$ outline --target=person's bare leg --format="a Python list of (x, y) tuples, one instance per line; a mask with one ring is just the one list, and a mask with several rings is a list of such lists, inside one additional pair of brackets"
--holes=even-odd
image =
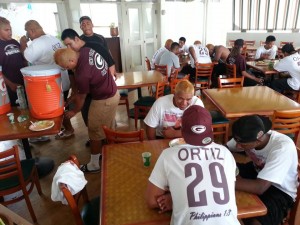
[(71, 123), (71, 120), (66, 118), (64, 118), (63, 121), (63, 125), (65, 129), (68, 133), (73, 133), (74, 131), (74, 129)]

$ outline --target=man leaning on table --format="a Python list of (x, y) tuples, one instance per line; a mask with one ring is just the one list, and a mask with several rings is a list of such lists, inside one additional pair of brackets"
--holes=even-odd
[(226, 144), (231, 151), (244, 151), (252, 161), (245, 164), (236, 163), (239, 169), (239, 175), (236, 182), (236, 189), (239, 190), (257, 194), (262, 201), (266, 206), (268, 210), (267, 215), (259, 217), (248, 219), (244, 221), (245, 225), (272, 225), (276, 225), (280, 224), (287, 214), (288, 209), (291, 208), (296, 197), (296, 193), (298, 184), (297, 179), (298, 175), (297, 170), (298, 160), (296, 146), (290, 137), (272, 130), (271, 131), (272, 122), (266, 117), (255, 115), (242, 117), (235, 122), (232, 127), (232, 131), (233, 139)]
[(148, 139), (150, 140), (162, 138), (176, 138), (182, 136), (180, 128), (181, 128), (181, 118), (184, 111), (191, 105), (199, 105), (204, 107), (203, 103), (198, 97), (194, 96), (194, 85), (187, 80), (182, 80), (176, 85), (174, 94), (171, 94), (158, 98), (153, 105), (144, 120), (146, 127), (146, 131)]
[[(172, 209), (171, 225), (194, 225), (198, 224), (213, 225), (236, 225), (240, 224), (237, 218), (237, 209), (235, 195), (235, 179), (236, 163), (230, 151), (225, 147), (213, 142), (212, 119), (209, 111), (202, 107), (197, 105), (193, 105), (184, 112), (182, 118), (182, 135), (186, 143), (184, 144), (165, 149), (160, 155), (150, 176), (146, 193), (146, 202), (150, 208), (159, 208), (161, 213)], [(166, 198), (171, 201), (165, 202)]]
[(255, 59), (256, 60), (273, 59), (276, 57), (278, 48), (277, 47), (275, 44), (276, 39), (275, 36), (271, 35), (266, 37), (265, 45), (258, 47), (256, 52)]

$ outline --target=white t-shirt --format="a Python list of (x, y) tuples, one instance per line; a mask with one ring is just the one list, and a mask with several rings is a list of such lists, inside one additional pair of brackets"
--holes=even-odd
[[(34, 39), (24, 51), (24, 55), (25, 59), (33, 65), (55, 64), (53, 54), (54, 56), (54, 53), (57, 49), (64, 48), (60, 40), (53, 36), (49, 35), (43, 35), (38, 38)], [(70, 86), (70, 82), (67, 70), (61, 70), (62, 86), (63, 91), (69, 90)]]
[[(257, 178), (269, 181), (277, 188), (289, 195), (295, 200), (296, 196), (297, 189), (298, 183), (297, 179), (298, 175), (297, 171), (298, 161), (297, 152), (296, 147), (292, 139), (286, 135), (280, 133), (276, 131), (269, 131), (268, 134), (271, 134), (270, 139), (267, 145), (263, 149), (259, 150), (252, 149), (251, 152), (255, 154), (251, 158), (258, 172)], [(231, 139), (227, 144), (228, 148), (233, 151), (236, 149), (236, 143), (234, 139)], [(251, 155), (248, 153), (249, 157)]]
[[(156, 136), (163, 136), (162, 132), (164, 127), (174, 127), (178, 129), (181, 127), (181, 118), (183, 114), (184, 110), (182, 110), (176, 107), (173, 103), (173, 98), (174, 96), (175, 95), (171, 94), (158, 98), (153, 105), (147, 115), (144, 121), (147, 125), (153, 128), (156, 128)], [(203, 107), (205, 107), (204, 106), (203, 102), (198, 98), (199, 97), (193, 96), (190, 106), (193, 105), (199, 105)]]
[(223, 225), (225, 224), (236, 225), (240, 224), (237, 218), (237, 210), (235, 194), (235, 178), (236, 163), (231, 153), (226, 147), (217, 144), (213, 142), (209, 145), (204, 147), (188, 145), (189, 144), (181, 145), (166, 149), (161, 153), (149, 178), (149, 181), (160, 189), (165, 190), (169, 189), (172, 197), (173, 205), (173, 210), (172, 214), (171, 225), (196, 225), (200, 224), (211, 225)]
[(164, 47), (162, 47), (155, 52), (151, 61), (151, 68), (154, 69), (155, 65), (155, 64), (159, 64), (160, 60), (160, 59), (162, 55), (165, 51), (169, 51), (168, 49), (163, 46)]
[(266, 48), (263, 46), (258, 47), (256, 51), (255, 59), (257, 59), (261, 58), (262, 55), (265, 54), (269, 56), (269, 59), (275, 59), (277, 53), (277, 49), (278, 49), (276, 45), (273, 45), (272, 48), (268, 49), (264, 49)]
[(300, 54), (297, 52), (293, 54), (285, 57), (279, 61), (274, 65), (274, 69), (280, 72), (285, 72), (283, 71), (289, 72), (289, 73), (291, 77), (287, 79), (287, 82), (290, 87), (295, 90), (299, 90), (300, 88)]
[(185, 44), (181, 47), (183, 48), (179, 48), (180, 53), (189, 53), (189, 46)]
[(164, 52), (161, 57), (159, 63), (159, 65), (167, 65), (168, 67), (168, 77), (170, 76), (172, 67), (176, 69), (176, 68), (180, 68), (180, 66), (179, 59), (177, 55), (170, 51), (164, 51)]
[[(212, 62), (209, 54), (209, 49), (208, 51), (207, 47), (200, 45), (193, 45), (190, 47), (194, 48), (196, 56), (197, 62), (200, 63), (210, 63)], [(189, 58), (190, 56), (191, 66), (193, 68), (195, 68), (195, 62), (190, 52)]]

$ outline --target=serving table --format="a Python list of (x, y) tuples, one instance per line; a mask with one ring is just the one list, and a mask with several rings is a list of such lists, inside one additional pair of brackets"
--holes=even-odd
[[(131, 225), (135, 224), (152, 225), (165, 225), (170, 224), (171, 213), (165, 213), (159, 214), (157, 210), (149, 209), (146, 204), (145, 199), (145, 194), (146, 188), (150, 174), (162, 150), (168, 147), (169, 140), (158, 140), (121, 144), (104, 145), (103, 149), (101, 185), (100, 225)], [(245, 218), (267, 214), (267, 209), (257, 196), (252, 194), (237, 191), (236, 196), (238, 211), (238, 218)], [(151, 152), (151, 163), (150, 167), (144, 167), (141, 154), (146, 151)]]

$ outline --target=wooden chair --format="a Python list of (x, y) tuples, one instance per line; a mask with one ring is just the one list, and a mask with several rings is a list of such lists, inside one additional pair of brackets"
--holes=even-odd
[(183, 80), (189, 80), (189, 76), (190, 76), (188, 73), (187, 75), (180, 79), (173, 79), (170, 84), (171, 94), (174, 94), (175, 92), (175, 88), (178, 82), (182, 81)]
[(164, 95), (164, 88), (166, 84), (166, 82), (158, 82), (156, 86), (156, 89), (155, 96), (147, 96), (139, 98), (134, 104), (134, 114), (135, 124), (135, 128), (137, 128), (137, 120), (140, 118), (144, 118), (147, 114), (150, 109), (156, 100), (157, 99), (162, 96)]
[(166, 65), (159, 65), (155, 64), (155, 70), (160, 72), (161, 73), (165, 76), (168, 77), (168, 66)]
[(200, 91), (204, 89), (209, 89), (211, 85), (211, 78), (214, 65), (213, 63), (209, 63), (205, 64), (196, 63), (195, 66), (196, 71), (195, 74), (195, 81), (194, 85), (195, 91), (200, 90)]
[(151, 70), (151, 66), (150, 61), (148, 57), (145, 57), (145, 61), (147, 70), (150, 71)]
[[(6, 159), (0, 161), (0, 194), (1, 204), (6, 206), (19, 201), (25, 199), (27, 207), (30, 213), (31, 217), (34, 222), (38, 222), (36, 217), (30, 200), (29, 195), (32, 191), (34, 186), (35, 185), (39, 195), (43, 195), (39, 181), (38, 173), (36, 168), (34, 159), (29, 159), (20, 161), (19, 156), (19, 151), (17, 146), (13, 146), (12, 148), (0, 153), (0, 159)], [(22, 191), (22, 195), (18, 197), (12, 199), (6, 200), (2, 197), (4, 196), (18, 192), (18, 191)], [(29, 189), (27, 188), (29, 184)]]
[(243, 76), (239, 78), (220, 78), (219, 76), (218, 81), (218, 87), (221, 88), (228, 88), (239, 87), (243, 87), (244, 80), (244, 76)]
[[(290, 210), (287, 217), (285, 218), (283, 223), (281, 224), (284, 225), (299, 225), (300, 223), (300, 185), (299, 185), (297, 189), (297, 195), (296, 200), (293, 206)], [(298, 147), (297, 146), (298, 164), (298, 182), (300, 183), (300, 148)]]
[(126, 107), (127, 115), (129, 119), (130, 112), (129, 111), (129, 104), (128, 95), (128, 91), (120, 90), (120, 98), (119, 105), (125, 105)]
[(127, 132), (117, 131), (110, 129), (106, 126), (102, 126), (103, 129), (105, 134), (106, 138), (108, 144), (120, 143), (133, 142), (140, 141), (141, 143), (144, 139), (144, 131), (145, 130), (141, 129), (138, 131), (133, 131)]
[(289, 44), (294, 44), (294, 42), (293, 41), (289, 42), (291, 41), (281, 41), (279, 46), (280, 46), (281, 49), (284, 45)]
[(169, 80), (169, 82), (172, 82), (173, 79), (177, 79), (179, 71), (179, 69), (173, 69), (173, 70), (170, 75)]
[(260, 41), (260, 46), (263, 46), (267, 43), (265, 41)]
[(233, 48), (235, 40), (229, 40), (228, 42), (228, 46), (232, 46)]
[(244, 41), (244, 45), (249, 46), (255, 46), (256, 41), (254, 40), (252, 41)]
[(300, 123), (300, 111), (296, 112), (275, 111), (274, 111), (274, 112), (272, 120), (272, 130), (275, 130), (281, 133), (289, 135), (293, 135), (293, 137), (291, 136), (293, 139), (295, 144), (297, 144), (299, 139)]
[[(74, 195), (73, 196), (67, 185), (61, 182), (60, 186), (60, 190), (61, 190), (69, 205), (72, 211), (74, 218), (76, 222), (76, 225), (84, 225), (95, 224), (95, 225), (99, 224), (100, 200), (100, 197), (93, 198), (90, 202), (86, 188), (85, 186), (81, 191)], [(76, 156), (75, 155), (71, 155), (69, 159), (71, 161), (78, 167), (79, 167), (79, 162)], [(79, 210), (79, 203), (82, 196), (83, 204), (83, 206), (81, 210)]]
[(236, 65), (234, 64), (230, 65), (232, 64), (226, 64), (226, 74), (228, 77), (229, 78), (236, 78)]

